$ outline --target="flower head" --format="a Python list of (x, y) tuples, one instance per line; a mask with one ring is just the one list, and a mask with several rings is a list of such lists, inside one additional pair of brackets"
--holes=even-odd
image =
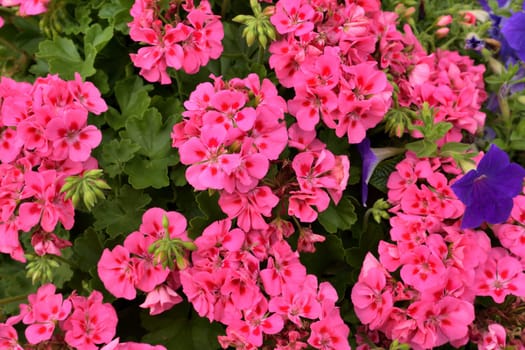
[(453, 191), (466, 207), (461, 226), (463, 228), (473, 228), (478, 226), (485, 221), (492, 224), (501, 223), (506, 221), (510, 215), (513, 205), (513, 197), (521, 193), (525, 174), (525, 169), (516, 163), (511, 163), (507, 154), (503, 151), (493, 144), (488, 151), (480, 161), (477, 169), (471, 170), (465, 175), (451, 186)]
[(522, 60), (525, 60), (525, 42), (523, 39), (523, 33), (525, 30), (525, 12), (517, 12), (507, 19), (503, 25), (501, 31), (504, 37), (517, 56)]

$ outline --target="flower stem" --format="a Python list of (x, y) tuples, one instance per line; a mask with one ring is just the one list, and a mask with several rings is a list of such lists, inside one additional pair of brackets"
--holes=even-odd
[(28, 295), (26, 293), (25, 295), (21, 295), (9, 297), (4, 298), (0, 299), (0, 306), (2, 305), (6, 305), (12, 303), (22, 301), (27, 299)]

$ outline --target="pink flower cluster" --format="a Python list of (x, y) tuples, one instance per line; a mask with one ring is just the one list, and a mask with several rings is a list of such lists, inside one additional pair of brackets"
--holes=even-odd
[(346, 186), (349, 174), (349, 159), (345, 156), (334, 156), (318, 138), (314, 130), (304, 131), (295, 124), (287, 130), (284, 120), (286, 104), (283, 98), (278, 95), (276, 87), (266, 78), (261, 82), (256, 74), (250, 74), (246, 79), (235, 78), (227, 82), (215, 77), (214, 83), (200, 83), (185, 104), (184, 120), (174, 126), (172, 134), (173, 146), (179, 149), (181, 163), (189, 166), (186, 171), (186, 179), (197, 190), (213, 189), (220, 191), (219, 205), (230, 219), (237, 218), (238, 226), (246, 231), (253, 229), (267, 229), (267, 224), (263, 217), (271, 217), (273, 208), (281, 201), (269, 186), (260, 184), (267, 174), (271, 164), (281, 163), (278, 158), (288, 143), (303, 152), (296, 155), (292, 162), (293, 173), (287, 173), (290, 167), (281, 169), (284, 174), (278, 181), (266, 182), (288, 200), (288, 214), (298, 217), (302, 222), (313, 222), (317, 217), (317, 213), (327, 209), (331, 197), (335, 203), (339, 201)]
[(19, 6), (19, 12), (20, 16), (24, 16), (37, 15), (43, 13), (47, 11), (47, 6), (50, 0), (0, 0), (0, 6), (8, 7)]
[(300, 261), (298, 253), (293, 250), (283, 237), (291, 235), (295, 229), (290, 223), (278, 220), (271, 223), (267, 229), (254, 229), (247, 231), (233, 227), (230, 218), (213, 223), (204, 230), (201, 236), (194, 241), (198, 249), (193, 252), (191, 258), (193, 265), (179, 274), (184, 293), (192, 304), (199, 315), (227, 325), (225, 336), (220, 336), (219, 340), (223, 348), (234, 347), (240, 349), (258, 349), (265, 343), (275, 349), (304, 349), (309, 345), (317, 349), (350, 349), (348, 342), (349, 329), (344, 323), (335, 304), (338, 298), (335, 289), (327, 282), (319, 283), (314, 275), (307, 274), (305, 268)]
[(224, 35), (223, 28), (220, 17), (213, 14), (208, 0), (199, 0), (199, 5), (195, 6), (193, 0), (172, 1), (164, 8), (166, 2), (154, 0), (136, 0), (131, 9), (133, 21), (129, 23), (131, 39), (149, 45), (139, 49), (136, 54), (131, 54), (131, 59), (135, 66), (141, 68), (140, 73), (147, 81), (165, 84), (171, 83), (171, 79), (167, 71), (168, 66), (177, 70), (183, 69), (188, 74), (197, 73), (200, 67), (206, 65), (210, 59), (217, 59), (221, 54), (223, 49), (221, 41)]
[[(409, 152), (406, 158), (398, 164), (387, 182), (389, 201), (393, 204), (390, 235), (393, 243), (381, 241), (379, 245), (379, 261), (370, 254), (366, 258), (358, 280), (353, 289), (351, 297), (357, 316), (372, 330), (379, 330), (389, 338), (405, 343), (416, 349), (432, 348), (449, 342), (455, 346), (465, 345), (470, 337), (469, 329), (475, 320), (474, 302), (475, 296), (489, 296), (497, 303), (502, 303), (508, 295), (525, 298), (525, 274), (523, 270), (523, 256), (515, 253), (520, 251), (520, 234), (513, 233), (520, 230), (523, 236), (523, 215), (521, 207), (525, 196), (516, 197), (513, 215), (508, 224), (494, 225), (493, 229), (499, 237), (509, 237), (503, 247), (492, 247), (490, 238), (483, 230), (460, 230), (460, 220), (465, 208), (450, 189), (450, 182), (444, 174), (458, 175), (458, 171), (449, 160), (436, 158), (418, 159)], [(391, 273), (399, 274), (401, 279), (397, 280)], [(501, 333), (494, 327), (489, 331)]]
[(438, 50), (437, 52), (421, 58), (412, 68), (407, 80), (398, 82), (400, 87), (400, 104), (407, 106), (413, 105), (420, 107), (425, 101), (435, 110), (434, 119), (436, 123), (444, 121), (452, 124), (453, 128), (448, 132), (443, 141), (448, 142), (460, 142), (462, 138), (462, 129), (471, 134), (475, 134), (482, 129), (485, 122), (485, 114), (479, 110), (487, 95), (484, 89), (483, 74), (486, 68), (482, 65), (473, 66), (473, 60), (452, 51)]
[(380, 31), (379, 22), (376, 18), (382, 16), (379, 0), (352, 2), (292, 0), (280, 0), (276, 5), (271, 21), (282, 37), (270, 46), (270, 66), (274, 69), (281, 84), (286, 87), (294, 87), (295, 97), (288, 102), (289, 112), (296, 117), (299, 127), (305, 131), (313, 131), (321, 120), (340, 137), (346, 135), (351, 144), (360, 143), (366, 137), (366, 130), (374, 127), (382, 121), (391, 104), (392, 87), (389, 83), (385, 73), (381, 70), (373, 56)]
[[(136, 297), (136, 288), (148, 294), (141, 307), (150, 309), (150, 314), (155, 315), (169, 309), (183, 300), (175, 291), (180, 286), (177, 270), (173, 271), (163, 265), (161, 261), (150, 252), (150, 247), (156, 242), (167, 236), (171, 239), (178, 239), (184, 242), (190, 241), (187, 235), (186, 229), (187, 221), (180, 213), (172, 211), (167, 212), (159, 208), (151, 208), (144, 213), (139, 230), (129, 234), (122, 245), (118, 245), (111, 250), (106, 247), (98, 263), (98, 274), (106, 289), (115, 296), (131, 300)], [(167, 220), (167, 231), (164, 225)]]
[[(308, 275), (297, 254), (284, 239), (294, 232), (293, 224), (278, 219), (263, 229), (244, 229), (232, 227), (232, 219), (217, 221), (208, 226), (194, 242), (196, 248), (183, 269), (170, 269), (162, 265), (150, 251), (153, 244), (167, 235), (171, 238), (187, 242), (186, 221), (178, 212), (166, 212), (159, 208), (152, 208), (145, 212), (139, 231), (130, 234), (125, 240), (123, 246), (118, 245), (111, 250), (105, 249), (98, 264), (98, 273), (107, 290), (117, 297), (132, 299), (136, 298), (136, 288), (148, 294), (146, 300), (140, 307), (149, 308), (151, 315), (158, 315), (183, 300), (177, 291), (180, 287), (199, 315), (227, 325), (226, 335), (219, 338), (222, 347), (234, 346), (255, 349), (264, 343), (274, 344), (276, 349), (304, 349), (308, 344), (318, 349), (349, 349), (348, 341), (349, 329), (344, 323), (335, 304), (338, 298), (335, 290), (328, 282), (318, 283), (315, 275)], [(313, 245), (313, 240), (303, 239), (305, 246)], [(301, 236), (315, 236), (310, 231)]]
[[(89, 297), (78, 296), (75, 292), (67, 298), (56, 292), (55, 286), (51, 284), (45, 284), (39, 288), (36, 294), (31, 294), (28, 298), (29, 304), (20, 304), (20, 314), (11, 317), (4, 323), (0, 323), (0, 345), (3, 350), (23, 350), (24, 348), (19, 342), (17, 332), (13, 326), (22, 322), (25, 326), (25, 337), (29, 344), (44, 346), (54, 344), (66, 344), (74, 349), (81, 350), (98, 350), (100, 344), (109, 344), (100, 348), (101, 350), (128, 349), (131, 343), (119, 343), (118, 339), (112, 340), (116, 333), (117, 315), (111, 304), (103, 303), (102, 293), (94, 290)], [(166, 350), (161, 346), (155, 346), (134, 343), (136, 350)], [(55, 332), (58, 328), (60, 332)]]
[(435, 110), (435, 122), (450, 122), (453, 126), (442, 141), (449, 142), (457, 142), (461, 141), (463, 129), (472, 135), (482, 129), (485, 121), (485, 114), (480, 111), (481, 105), (487, 97), (484, 87), (483, 75), (485, 70), (483, 65), (474, 65), (473, 60), (456, 52), (440, 50), (428, 55), (423, 49), (408, 25), (404, 25), (404, 34), (397, 29), (397, 15), (385, 12), (379, 19), (382, 27), (379, 42), (380, 68), (388, 70), (393, 78), (393, 82), (400, 88), (396, 99), (399, 105), (416, 111), (420, 110), (425, 101)]
[(88, 112), (99, 114), (106, 110), (107, 106), (96, 87), (91, 82), (83, 82), (77, 73), (74, 81), (64, 81), (55, 75), (39, 78), (33, 84), (16, 82), (4, 77), (0, 81), (0, 252), (10, 254), (14, 260), (25, 261), (18, 237), (20, 231), (33, 232), (32, 243), (37, 254), (42, 255), (47, 253), (59, 255), (60, 249), (71, 244), (52, 233), (59, 222), (64, 228), (70, 229), (74, 222), (74, 209), (70, 200), (66, 200), (60, 190), (67, 176), (78, 174), (97, 167), (97, 161), (90, 156), (92, 149), (98, 146), (102, 138), (101, 133), (95, 126), (87, 125)]
[[(427, 55), (407, 24), (404, 28), (404, 34), (397, 29), (397, 14), (380, 10), (380, 2), (375, 0), (352, 2), (291, 0), (282, 0), (277, 2), (271, 21), (283, 37), (270, 46), (270, 66), (274, 69), (281, 85), (295, 89), (295, 97), (287, 103), (290, 113), (296, 117), (300, 128), (306, 131), (314, 130), (320, 119), (340, 137), (346, 134), (350, 143), (359, 143), (364, 139), (366, 131), (381, 122), (392, 103), (392, 84), (387, 80), (385, 72), (392, 76), (392, 83), (399, 87), (395, 107), (407, 107), (419, 111), (425, 101), (436, 110), (435, 122), (446, 121), (453, 124), (444, 141), (461, 141), (461, 129), (473, 134), (482, 128), (486, 116), (480, 110), (482, 102), (486, 99), (483, 80), (484, 65), (474, 66), (472, 60), (455, 52), (441, 51)], [(398, 131), (398, 137), (406, 130)]]

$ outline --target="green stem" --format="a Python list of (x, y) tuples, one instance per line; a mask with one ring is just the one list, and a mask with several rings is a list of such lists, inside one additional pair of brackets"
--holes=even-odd
[(183, 103), (184, 101), (184, 99), (182, 91), (182, 83), (180, 77), (179, 71), (177, 70), (175, 70), (175, 76), (177, 87), (177, 91), (180, 102)]
[(260, 45), (259, 45), (257, 57), (257, 63), (262, 65), (263, 64), (264, 52), (265, 51), (263, 47)]
[(14, 65), (15, 71), (18, 71), (18, 69), (23, 70), (25, 66), (26, 66), (28, 61), (28, 57), (26, 52), (20, 49), (12, 43), (0, 36), (0, 45), (2, 45), (14, 52), (18, 53), (19, 57), (19, 61)]
[(227, 13), (230, 6), (230, 0), (223, 0), (221, 6), (221, 16), (223, 19), (225, 18)]
[(8, 297), (1, 299), (0, 300), (0, 306), (2, 305), (6, 305), (12, 303), (22, 301), (27, 299), (28, 295), (17, 295), (19, 296)]
[(368, 228), (368, 222), (373, 208), (369, 208), (365, 213), (363, 220), (363, 232), (366, 232)]

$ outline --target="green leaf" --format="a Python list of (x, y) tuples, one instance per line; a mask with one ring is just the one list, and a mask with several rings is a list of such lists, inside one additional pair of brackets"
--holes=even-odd
[(189, 227), (188, 232), (191, 238), (195, 238), (199, 236), (207, 225), (214, 221), (223, 219), (227, 216), (220, 210), (218, 203), (219, 196), (218, 192), (213, 192), (212, 196), (211, 194), (205, 191), (202, 191), (195, 196), (195, 202), (198, 204), (198, 208), (203, 215), (192, 215), (192, 218), (189, 222)]
[[(64, 28), (63, 30), (65, 34), (76, 34), (85, 33), (89, 28), (89, 26), (93, 20), (93, 16), (91, 14), (91, 6), (90, 2), (85, 4), (76, 4), (74, 11), (74, 17), (65, 18), (65, 23), (63, 23)], [(65, 11), (65, 9), (59, 9), (59, 11)]]
[(200, 317), (190, 310), (191, 306), (185, 302), (177, 305), (171, 310), (159, 316), (152, 317), (142, 313), (142, 324), (149, 332), (141, 341), (154, 344), (162, 344), (171, 350), (189, 350), (218, 349), (219, 345), (217, 340), (217, 336), (224, 332), (223, 326), (217, 323), (211, 323), (208, 319)]
[(88, 28), (84, 38), (84, 42), (85, 46), (90, 45), (94, 47), (97, 52), (100, 52), (111, 39), (113, 36), (113, 27), (109, 26), (103, 29), (100, 24), (97, 23)]
[(347, 197), (342, 197), (338, 205), (336, 206), (331, 202), (328, 208), (324, 212), (320, 213), (318, 219), (320, 224), (324, 227), (327, 232), (331, 233), (335, 233), (339, 230), (346, 230), (350, 229), (353, 224), (357, 221), (357, 216), (355, 212), (355, 208), (351, 201)]
[(515, 150), (519, 150), (521, 151), (525, 150), (525, 119), (521, 119), (517, 126), (516, 127), (512, 132), (510, 136), (510, 148)]
[(405, 145), (406, 149), (415, 152), (417, 157), (419, 158), (430, 157), (435, 155), (437, 151), (437, 144), (431, 141), (424, 139), (423, 140), (419, 140), (414, 142), (409, 143)]
[(129, 33), (128, 23), (132, 21), (129, 9), (133, 6), (133, 0), (111, 0), (110, 2), (106, 1), (99, 11), (98, 16), (103, 19), (106, 19), (117, 30), (125, 34)]
[(144, 189), (150, 187), (158, 189), (169, 186), (170, 183), (168, 173), (168, 167), (177, 164), (178, 160), (175, 156), (171, 157), (156, 159), (148, 159), (137, 156), (134, 159), (127, 163), (124, 170), (129, 176), (129, 183), (136, 189)]
[[(34, 292), (36, 291), (37, 287), (32, 285), (31, 280), (27, 278), (25, 273), (24, 264), (14, 261), (8, 256), (1, 255), (0, 258), (0, 299), (23, 295)], [(0, 319), (2, 319), (2, 314), (7, 313), (14, 313), (19, 311), (18, 305), (23, 302), (27, 302), (24, 300), (16, 300), (18, 301), (8, 304), (2, 305), (0, 308)]]
[(110, 87), (108, 81), (108, 77), (107, 73), (103, 70), (97, 70), (96, 74), (91, 77), (90, 79), (96, 87), (97, 87), (101, 94), (105, 94), (109, 92), (110, 91)]
[(117, 131), (125, 126), (126, 120), (127, 120), (127, 116), (120, 114), (114, 107), (110, 106), (109, 106), (108, 110), (104, 113), (103, 112), (103, 116), (106, 121), (113, 130)]
[(48, 62), (50, 71), (52, 73), (57, 73), (64, 79), (74, 79), (74, 73), (79, 72), (81, 76), (85, 78), (95, 74), (96, 70), (93, 66), (93, 61), (82, 59), (73, 41), (70, 39), (60, 37), (56, 37), (52, 40), (48, 40), (42, 41), (39, 45), (39, 50), (35, 56)]
[(135, 156), (136, 152), (140, 150), (140, 146), (128, 139), (115, 140), (115, 139), (103, 144), (101, 162), (101, 164), (104, 170), (110, 177), (114, 177), (119, 174), (121, 174), (124, 170), (125, 163), (131, 160)]
[(352, 267), (356, 269), (360, 269), (363, 263), (364, 258), (366, 254), (366, 251), (364, 251), (358, 247), (352, 247), (345, 250), (345, 259), (348, 264)]
[(92, 228), (88, 228), (87, 230), (74, 241), (73, 248), (74, 255), (73, 256), (78, 268), (86, 272), (89, 272), (93, 266), (96, 266), (104, 248), (100, 239), (99, 235)]
[(398, 155), (398, 156), (382, 161), (378, 165), (375, 169), (370, 179), (369, 184), (373, 186), (386, 194), (388, 190), (386, 185), (389, 177), (392, 172), (395, 171), (395, 167), (404, 157), (404, 155)]
[(169, 118), (166, 122), (163, 123), (161, 114), (154, 108), (150, 108), (146, 112), (143, 118), (134, 116), (128, 119), (126, 126), (127, 135), (137, 144), (141, 147), (139, 153), (150, 158), (162, 158), (169, 154), (171, 150), (174, 156), (175, 153), (171, 146), (171, 133), (173, 125), (175, 122), (174, 117)]
[(66, 263), (61, 263), (58, 267), (53, 270), (53, 284), (58, 288), (62, 288), (66, 282), (70, 281), (73, 276), (73, 271), (70, 265)]
[(343, 139), (337, 136), (333, 130), (329, 129), (324, 129), (319, 132), (319, 139), (324, 142), (329, 150), (335, 154), (347, 154), (349, 149), (349, 145), (346, 139)]
[(143, 208), (151, 202), (151, 197), (141, 191), (134, 190), (129, 185), (125, 185), (120, 188), (120, 192), (117, 196), (107, 200), (94, 208), (92, 212), (95, 218), (94, 227), (97, 230), (105, 230), (110, 237), (114, 238), (120, 235), (125, 235), (137, 229), (141, 222), (142, 213), (146, 210)]
[(170, 173), (170, 178), (173, 182), (175, 186), (180, 187), (184, 186), (188, 183), (187, 182), (185, 175), (186, 167), (182, 166), (177, 166), (172, 169)]
[(444, 156), (450, 156), (455, 153), (463, 153), (469, 150), (472, 146), (469, 144), (462, 143), (458, 142), (449, 142), (445, 144), (440, 148), (440, 154)]
[(137, 75), (118, 81), (115, 85), (115, 96), (119, 105), (122, 116), (127, 118), (133, 115), (138, 117), (142, 117), (148, 108), (151, 100), (147, 91), (151, 91), (153, 87), (150, 85), (143, 86), (143, 80)]
[(319, 244), (316, 244), (316, 254), (303, 254), (299, 257), (305, 265), (309, 273), (311, 273), (323, 278), (330, 280), (337, 289), (340, 296), (344, 292), (345, 286), (348, 282), (348, 278), (344, 277), (348, 274), (348, 269), (345, 260), (345, 252), (341, 238), (336, 235), (328, 235), (325, 241)]

